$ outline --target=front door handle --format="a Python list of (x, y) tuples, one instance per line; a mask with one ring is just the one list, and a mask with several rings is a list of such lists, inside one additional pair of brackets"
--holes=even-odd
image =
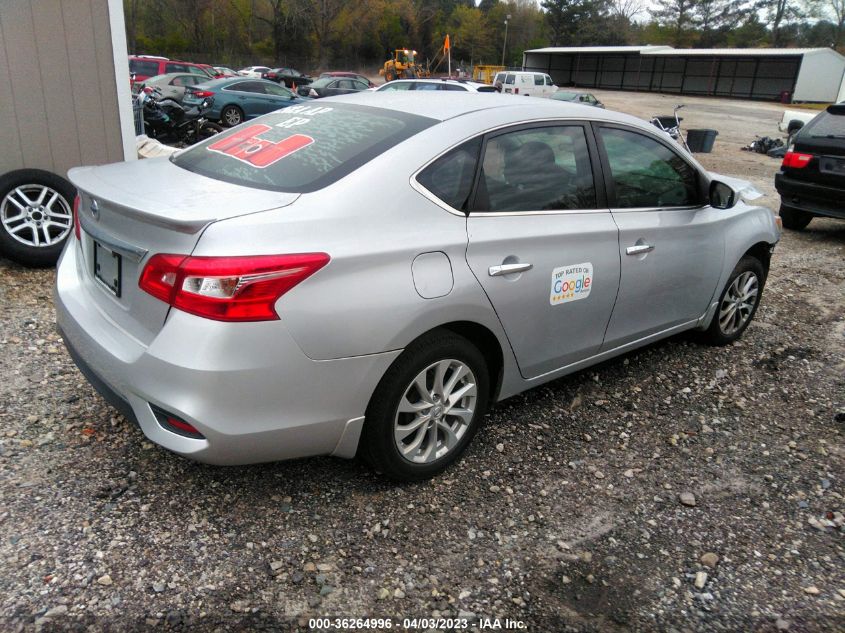
[(639, 255), (647, 253), (653, 251), (655, 247), (653, 245), (643, 244), (637, 244), (637, 245), (626, 247), (626, 255)]
[(489, 267), (488, 274), (493, 277), (524, 272), (533, 268), (533, 265), (529, 263), (515, 263), (513, 264), (505, 264)]

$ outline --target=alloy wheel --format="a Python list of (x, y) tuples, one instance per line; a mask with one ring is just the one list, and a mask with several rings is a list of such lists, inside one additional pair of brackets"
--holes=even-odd
[(17, 186), (5, 196), (0, 204), (0, 220), (7, 233), (15, 240), (27, 246), (40, 248), (52, 246), (64, 240), (71, 231), (73, 224), (73, 217), (69, 202), (58, 192), (51, 187), (35, 184)]
[(225, 116), (226, 123), (230, 126), (235, 126), (241, 123), (242, 118), (240, 113), (236, 108), (231, 108), (226, 111)]
[(752, 271), (746, 271), (735, 278), (724, 295), (719, 310), (719, 326), (724, 335), (729, 336), (735, 333), (747, 324), (751, 317), (755, 307), (759, 290), (759, 282), (757, 276)]
[(406, 460), (420, 464), (428, 464), (440, 459), (456, 447), (469, 428), (475, 413), (478, 390), (476, 378), (471, 369), (463, 362), (453, 359), (446, 359), (433, 363), (419, 373), (407, 387), (399, 403), (394, 419), (394, 441), (399, 452)]

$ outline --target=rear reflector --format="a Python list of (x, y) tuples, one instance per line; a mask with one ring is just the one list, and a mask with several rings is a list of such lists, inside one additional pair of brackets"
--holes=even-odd
[(789, 151), (783, 157), (782, 167), (795, 168), (803, 168), (807, 166), (813, 158), (812, 154), (801, 153)]
[(331, 261), (327, 253), (303, 253), (301, 254), (236, 257), (192, 257), (170, 254), (157, 254), (148, 261), (138, 282), (142, 290), (178, 309), (198, 316), (221, 321), (256, 321), (277, 320), (279, 317), (275, 310), (275, 303), (281, 296)]
[(81, 240), (81, 230), (79, 218), (79, 208), (81, 200), (79, 194), (77, 194), (74, 199), (73, 206), (73, 214), (74, 232), (77, 240)]
[(178, 417), (163, 410), (151, 404), (151, 408), (156, 419), (160, 426), (166, 430), (182, 436), (194, 439), (205, 439), (205, 436), (201, 433), (192, 425)]

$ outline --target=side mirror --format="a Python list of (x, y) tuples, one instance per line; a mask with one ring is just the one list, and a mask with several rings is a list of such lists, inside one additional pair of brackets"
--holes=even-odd
[(719, 209), (728, 209), (733, 207), (736, 202), (736, 194), (734, 190), (726, 184), (717, 180), (713, 180), (710, 184), (709, 194), (710, 206)]

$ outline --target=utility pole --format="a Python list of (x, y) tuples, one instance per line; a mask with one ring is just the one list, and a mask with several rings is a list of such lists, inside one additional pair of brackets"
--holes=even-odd
[(501, 65), (504, 66), (505, 64), (505, 54), (507, 43), (508, 25), (508, 21), (512, 18), (511, 14), (507, 14), (506, 18), (504, 22), (505, 28), (504, 40), (503, 45), (502, 56), (502, 60)]

